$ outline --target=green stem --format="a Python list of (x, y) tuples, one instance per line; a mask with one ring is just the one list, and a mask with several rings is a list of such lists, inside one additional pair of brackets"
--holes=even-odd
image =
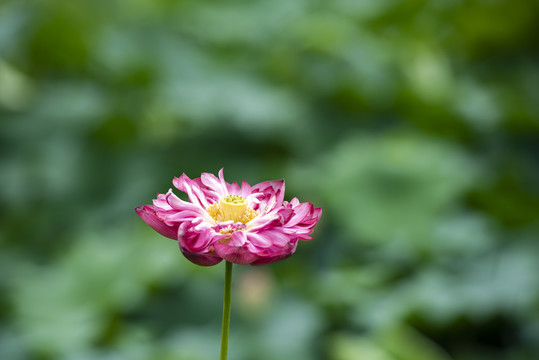
[(223, 313), (222, 328), (221, 345), (221, 349), (220, 360), (227, 360), (228, 342), (229, 330), (231, 307), (231, 293), (232, 271), (232, 263), (227, 261), (226, 264), (225, 279), (224, 290)]

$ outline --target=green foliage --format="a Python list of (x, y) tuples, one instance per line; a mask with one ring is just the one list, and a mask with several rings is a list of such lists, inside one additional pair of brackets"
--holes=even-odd
[(409, 1), (309, 0), (200, 1), (186, 0), (78, 0), (22, 1), (8, 0), (0, 2), (0, 274), (0, 358), (17, 360), (170, 359), (199, 360), (216, 359), (219, 344), (223, 267), (199, 268), (183, 258), (174, 242), (162, 239), (138, 218), (133, 209), (172, 187), (170, 180), (184, 172), (192, 177), (224, 167), (227, 179), (252, 183), (270, 179), (286, 178), (288, 200), (294, 196), (324, 208), (323, 216), (311, 242), (301, 244), (293, 258), (260, 268), (235, 266), (230, 353), (233, 359), (427, 360), (536, 359), (539, 355), (539, 162), (539, 68), (537, 64), (539, 4), (532, 0)]

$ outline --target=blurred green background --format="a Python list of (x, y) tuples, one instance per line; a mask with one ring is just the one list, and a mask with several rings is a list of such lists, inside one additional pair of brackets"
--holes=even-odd
[(208, 360), (218, 358), (224, 265), (203, 269), (184, 260), (175, 243), (158, 235), (139, 219), (133, 209), (172, 187), (171, 179), (184, 172), (192, 178), (224, 168), (227, 181), (287, 179), (287, 200), (295, 196), (325, 209), (312, 241), (301, 243), (293, 258), (262, 267), (235, 266), (229, 359), (244, 360), (424, 360), (539, 359), (539, 3), (534, 0), (410, 0), (246, 0), (224, 1), (166, 0), (3, 0), (0, 9), (0, 358), (8, 360), (151, 360)]

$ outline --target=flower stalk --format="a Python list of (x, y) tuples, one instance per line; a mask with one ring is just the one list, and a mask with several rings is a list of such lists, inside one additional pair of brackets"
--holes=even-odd
[(217, 177), (210, 173), (202, 173), (200, 178), (192, 179), (185, 174), (173, 179), (174, 187), (188, 195), (189, 201), (182, 200), (170, 190), (165, 194), (158, 194), (152, 205), (138, 206), (135, 210), (144, 221), (160, 234), (177, 241), (182, 254), (190, 261), (201, 266), (213, 266), (225, 260), (225, 277), (220, 360), (227, 360), (231, 304), (232, 264), (247, 265), (262, 265), (282, 260), (294, 254), (299, 241), (312, 240), (311, 234), (322, 214), (322, 208), (316, 208), (309, 202), (301, 203), (296, 197), (289, 201), (284, 200), (285, 184), (284, 180), (265, 181), (252, 186), (243, 180), (242, 184), (225, 182), (222, 168)]
[(225, 280), (224, 289), (223, 312), (222, 326), (221, 343), (221, 349), (220, 360), (227, 360), (228, 344), (229, 330), (231, 307), (231, 294), (232, 272), (232, 263), (227, 261), (226, 260)]

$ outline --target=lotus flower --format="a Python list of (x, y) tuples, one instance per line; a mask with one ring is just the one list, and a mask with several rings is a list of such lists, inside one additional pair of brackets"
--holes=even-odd
[(321, 208), (314, 208), (312, 203), (302, 203), (295, 197), (290, 202), (284, 201), (285, 180), (267, 181), (251, 186), (243, 180), (241, 187), (235, 182), (230, 184), (225, 181), (222, 168), (218, 177), (209, 173), (203, 173), (200, 178), (191, 179), (185, 174), (173, 179), (174, 187), (187, 194), (189, 201), (182, 200), (173, 193), (171, 188), (166, 194), (158, 194), (152, 205), (139, 206), (135, 210), (143, 220), (159, 233), (177, 241), (184, 256), (192, 262), (202, 266), (212, 266), (224, 260), (232, 263), (260, 265), (284, 259), (292, 255), (295, 251), (299, 240), (311, 240), (310, 236), (322, 213)]

